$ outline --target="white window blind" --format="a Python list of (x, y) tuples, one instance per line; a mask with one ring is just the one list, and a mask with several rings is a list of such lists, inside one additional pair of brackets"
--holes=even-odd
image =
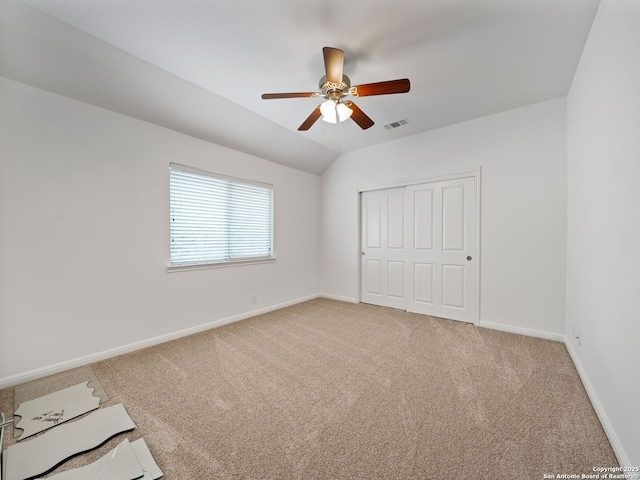
[(273, 258), (273, 189), (271, 185), (228, 177), (177, 164), (171, 162), (170, 169), (170, 266), (209, 264)]

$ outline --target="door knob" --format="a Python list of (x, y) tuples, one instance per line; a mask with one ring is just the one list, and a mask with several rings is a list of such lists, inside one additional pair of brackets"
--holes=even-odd
[(365, 254), (364, 250), (363, 252), (362, 250), (361, 255), (364, 256)]
[(466, 257), (467, 261), (471, 261), (472, 260), (472, 256), (468, 256)]

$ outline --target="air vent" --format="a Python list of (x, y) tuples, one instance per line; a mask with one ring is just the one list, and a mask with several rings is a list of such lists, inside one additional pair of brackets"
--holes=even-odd
[(385, 129), (392, 129), (407, 125), (411, 123), (405, 118), (398, 121), (390, 123), (390, 124), (384, 126)]

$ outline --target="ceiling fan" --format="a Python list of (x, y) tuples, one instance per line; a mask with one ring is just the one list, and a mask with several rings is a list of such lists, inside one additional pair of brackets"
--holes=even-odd
[(410, 90), (410, 79), (402, 79), (351, 86), (349, 77), (343, 74), (344, 58), (344, 52), (340, 49), (329, 47), (324, 47), (323, 52), (326, 75), (319, 80), (319, 90), (315, 92), (277, 93), (262, 94), (262, 99), (302, 98), (313, 97), (320, 97), (327, 100), (314, 110), (311, 114), (300, 126), (297, 130), (306, 131), (321, 117), (329, 123), (338, 123), (351, 118), (364, 130), (374, 125), (374, 121), (350, 100), (343, 100), (348, 96), (358, 97), (404, 93)]

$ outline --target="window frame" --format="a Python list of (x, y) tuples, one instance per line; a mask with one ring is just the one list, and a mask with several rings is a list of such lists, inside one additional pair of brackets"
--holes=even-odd
[[(169, 261), (165, 271), (170, 272), (230, 267), (244, 265), (251, 265), (268, 263), (272, 263), (276, 261), (275, 250), (274, 231), (275, 194), (273, 185), (263, 182), (242, 178), (235, 177), (177, 163), (171, 161), (169, 171), (169, 210), (168, 214), (169, 228)], [(172, 263), (171, 254), (172, 235), (171, 232), (172, 212), (171, 189), (171, 171), (174, 170), (199, 175), (229, 182), (238, 185), (245, 185), (258, 187), (266, 189), (270, 191), (271, 210), (270, 213), (270, 235), (271, 251), (270, 255), (234, 258), (228, 258), (220, 260), (206, 261), (200, 261), (177, 263)]]

